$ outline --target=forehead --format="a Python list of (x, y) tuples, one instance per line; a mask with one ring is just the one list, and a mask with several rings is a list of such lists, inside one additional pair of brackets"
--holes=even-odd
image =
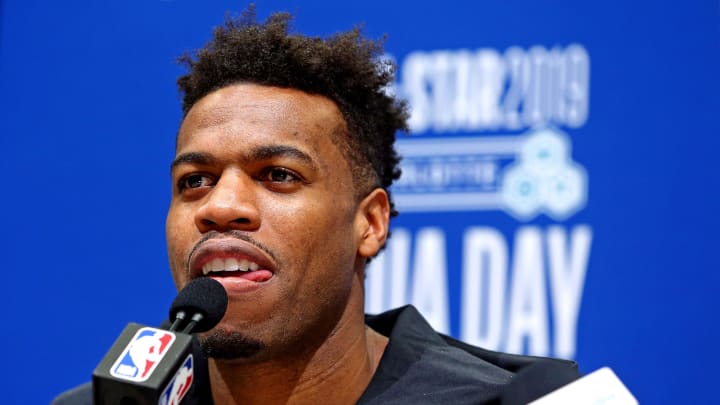
[(306, 93), (300, 90), (250, 84), (235, 84), (215, 91), (200, 99), (187, 114), (181, 126), (177, 141), (178, 151), (188, 144), (210, 139), (214, 142), (280, 142), (299, 142), (308, 144), (311, 148), (326, 148), (328, 143), (335, 144), (334, 138), (344, 133), (345, 122), (339, 110), (334, 102), (323, 96)]

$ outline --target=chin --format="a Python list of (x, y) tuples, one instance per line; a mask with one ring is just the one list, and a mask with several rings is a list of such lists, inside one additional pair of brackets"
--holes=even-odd
[(209, 358), (230, 360), (233, 359), (249, 359), (255, 357), (265, 349), (265, 344), (238, 331), (230, 331), (220, 327), (216, 328), (200, 336), (200, 343), (203, 350)]

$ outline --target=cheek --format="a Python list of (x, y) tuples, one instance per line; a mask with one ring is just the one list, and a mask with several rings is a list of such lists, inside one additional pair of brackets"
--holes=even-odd
[[(314, 274), (330, 267), (335, 268), (349, 266), (344, 261), (350, 258), (354, 259), (353, 242), (352, 229), (352, 216), (347, 214), (347, 208), (340, 198), (333, 198), (328, 195), (314, 195), (291, 203), (286, 200), (281, 203), (276, 201), (265, 206), (264, 229), (263, 236), (269, 244), (277, 248), (277, 253), (281, 254), (285, 263), (300, 267), (298, 271)], [(272, 220), (268, 216), (271, 212)]]
[(174, 281), (178, 289), (187, 282), (187, 276), (183, 257), (186, 250), (187, 241), (189, 240), (183, 232), (187, 225), (178, 220), (183, 217), (175, 210), (170, 208), (166, 222), (166, 236), (168, 257), (171, 270)]
[[(345, 231), (350, 228), (354, 216), (348, 212), (347, 199), (333, 195), (313, 195), (294, 202), (284, 201), (280, 203), (274, 201), (265, 207), (265, 226), (277, 227), (276, 233), (283, 235), (286, 243), (299, 247), (309, 248), (309, 244), (322, 243), (329, 239), (336, 244), (346, 237)], [(273, 216), (273, 220), (269, 220), (269, 212)]]

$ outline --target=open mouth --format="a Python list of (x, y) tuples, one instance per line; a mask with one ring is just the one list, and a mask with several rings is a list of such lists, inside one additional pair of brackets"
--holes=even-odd
[(216, 257), (211, 260), (202, 266), (202, 272), (204, 276), (215, 278), (222, 283), (221, 279), (230, 282), (230, 280), (236, 280), (236, 282), (248, 282), (260, 283), (268, 280), (273, 277), (273, 272), (267, 269), (263, 269), (259, 264), (247, 259), (232, 257), (220, 258)]
[(223, 238), (213, 238), (204, 241), (191, 251), (188, 262), (191, 273), (191, 278), (200, 277), (211, 277), (222, 283), (228, 292), (247, 292), (259, 288), (274, 277), (276, 266), (275, 262), (271, 254), (252, 243), (236, 238), (225, 237)]
[(243, 259), (231, 258), (221, 259), (223, 258), (216, 258), (202, 266), (203, 275), (207, 275), (212, 274), (221, 276), (241, 272), (249, 272), (258, 270), (260, 267), (258, 264), (248, 260)]

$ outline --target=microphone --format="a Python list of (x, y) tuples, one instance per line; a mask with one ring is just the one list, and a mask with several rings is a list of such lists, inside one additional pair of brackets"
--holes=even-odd
[(550, 361), (542, 361), (520, 372), (506, 388), (502, 394), (500, 404), (505, 405), (517, 405), (521, 404), (540, 405), (635, 405), (639, 403), (609, 367), (605, 367), (581, 378), (578, 371)]
[[(194, 341), (190, 333), (198, 333), (212, 329), (223, 317), (227, 307), (228, 297), (221, 283), (209, 278), (201, 278), (192, 281), (179, 293), (170, 308), (170, 320), (174, 322), (168, 330), (149, 327), (134, 323), (129, 323), (93, 372), (92, 380), (94, 404), (148, 405), (153, 404), (167, 405), (180, 403), (189, 398), (188, 393), (192, 389), (198, 390), (197, 359), (193, 355)], [(177, 330), (184, 325), (182, 332)]]
[(192, 314), (190, 320), (181, 333), (200, 333), (211, 329), (221, 320), (225, 313), (228, 301), (227, 293), (220, 283), (210, 278), (201, 278), (194, 280), (181, 290), (171, 305), (169, 312), (169, 319), (174, 321), (169, 330), (172, 331), (178, 330), (185, 320), (188, 314)]

